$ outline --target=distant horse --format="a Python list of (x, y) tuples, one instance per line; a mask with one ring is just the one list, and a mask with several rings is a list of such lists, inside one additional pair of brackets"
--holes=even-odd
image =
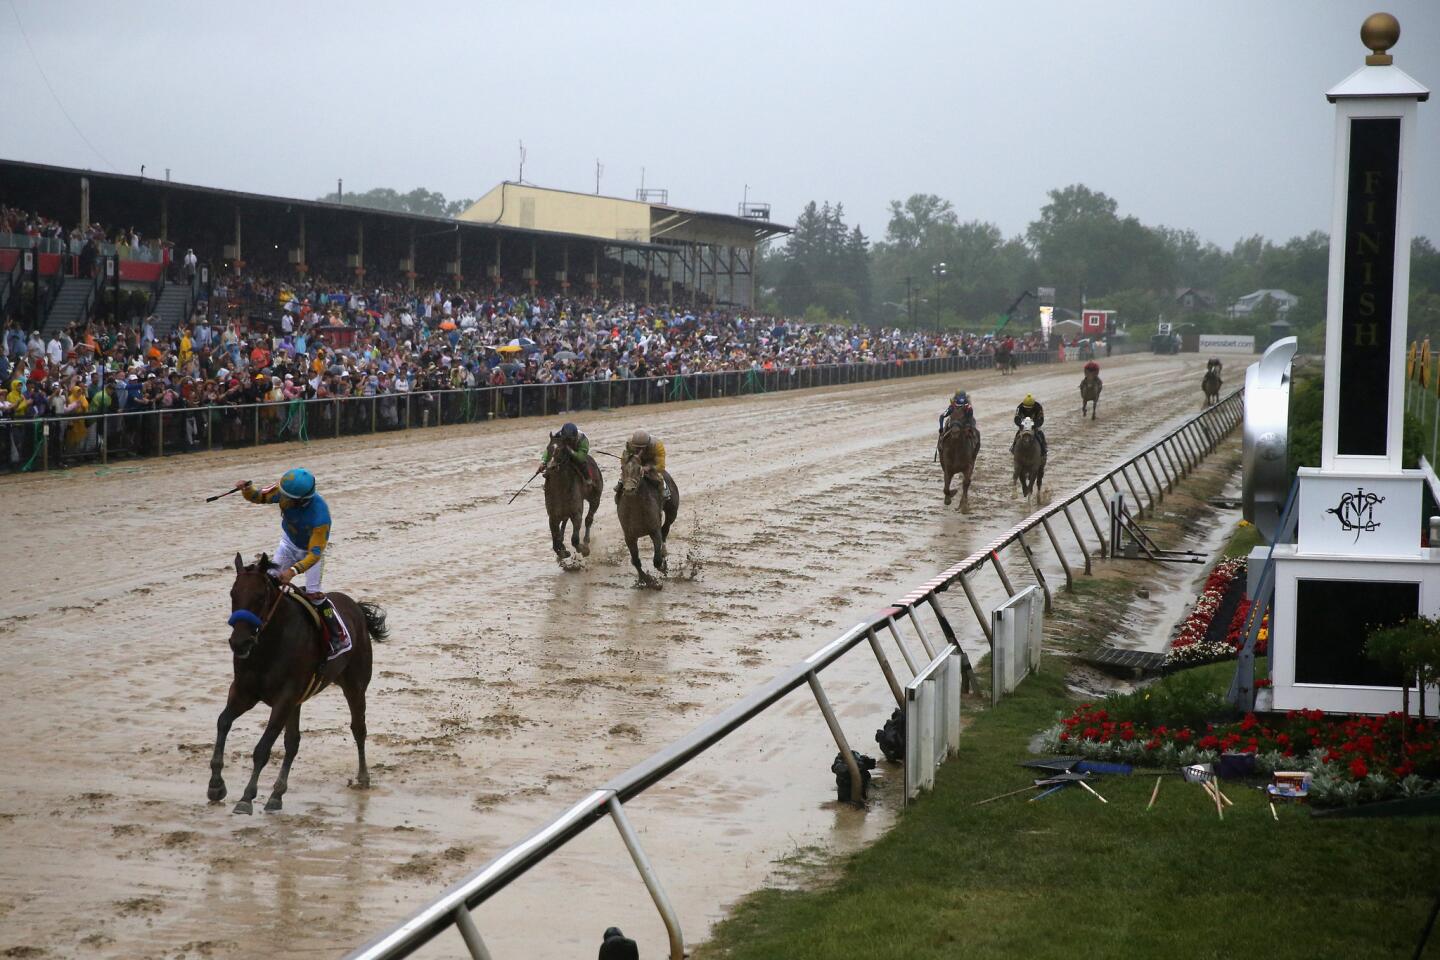
[(1014, 446), (1014, 467), (1013, 482), (1021, 487), (1022, 496), (1027, 499), (1033, 489), (1038, 503), (1040, 499), (1046, 458), (1035, 435), (1033, 421), (1027, 417), (1022, 422), (1022, 427), (1016, 438)]
[(1016, 359), (1012, 350), (1004, 347), (998, 347), (995, 352), (996, 369), (1003, 375), (1008, 375), (1016, 371), (1018, 365)]
[(645, 478), (645, 469), (638, 457), (633, 457), (622, 466), (620, 489), (615, 498), (620, 525), (634, 567), (642, 583), (652, 586), (659, 582), (642, 567), (638, 551), (638, 540), (646, 535), (653, 541), (653, 566), (663, 573), (667, 572), (666, 538), (678, 512), (679, 500), (678, 488), (668, 472), (662, 474), (670, 493), (668, 500), (663, 499), (658, 485)]
[[(544, 492), (553, 548), (559, 562), (572, 556), (564, 546), (565, 525), (571, 525), (571, 544), (580, 555), (589, 556), (591, 527), (601, 498), (604, 478), (593, 457), (587, 457), (586, 465), (593, 473), (594, 483), (588, 488), (584, 468), (575, 460), (570, 451), (559, 439), (558, 434), (551, 434), (548, 450), (549, 458), (544, 470)], [(581, 540), (582, 515), (584, 536)]]
[(973, 421), (963, 423), (957, 420), (951, 422), (939, 441), (939, 457), (944, 477), (944, 502), (946, 506), (951, 504), (954, 494), (951, 488), (952, 479), (957, 475), (962, 475), (961, 504), (963, 508), (968, 502), (968, 492), (971, 486), (973, 471), (980, 447), (980, 434)]
[(1222, 384), (1221, 376), (1216, 368), (1209, 368), (1202, 380), (1202, 389), (1205, 395), (1204, 406), (1209, 406), (1217, 403)]
[(1082, 400), (1082, 419), (1086, 414), (1088, 408), (1091, 419), (1095, 419), (1098, 409), (1098, 403), (1103, 387), (1103, 382), (1098, 374), (1098, 370), (1087, 369), (1079, 386), (1080, 393)]
[(261, 772), (282, 729), (285, 733), (285, 757), (265, 810), (281, 810), (290, 770), (300, 743), (300, 704), (334, 680), (347, 698), (359, 761), (356, 783), (362, 788), (370, 786), (365, 757), (365, 696), (372, 670), (372, 640), (383, 641), (389, 635), (384, 612), (372, 603), (358, 603), (346, 595), (334, 592), (327, 594), (351, 635), (352, 650), (327, 663), (327, 647), (316, 617), (306, 610), (306, 601), (282, 589), (270, 572), (270, 558), (263, 553), (255, 564), (246, 566), (237, 552), (235, 559), (236, 577), (231, 590), (232, 611), (229, 644), (233, 654), (233, 677), (225, 706), (217, 721), (217, 739), (212, 757), (208, 796), (213, 803), (224, 799), (227, 791), (222, 775), (226, 739), (233, 721), (262, 701), (271, 707), (269, 719), (253, 754), (253, 771), (234, 814), (251, 814)]

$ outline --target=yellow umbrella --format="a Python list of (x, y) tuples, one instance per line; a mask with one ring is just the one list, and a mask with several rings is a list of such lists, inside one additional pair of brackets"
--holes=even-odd
[(497, 352), (502, 353), (518, 353), (523, 349), (517, 345), (503, 345), (496, 348)]

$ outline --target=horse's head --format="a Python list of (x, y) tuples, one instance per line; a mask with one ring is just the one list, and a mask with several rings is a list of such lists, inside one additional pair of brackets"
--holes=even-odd
[(1033, 419), (1029, 417), (1022, 418), (1021, 427), (1021, 432), (1027, 434), (1033, 434), (1034, 427), (1034, 423)]
[(622, 465), (621, 476), (621, 483), (622, 491), (627, 494), (633, 494), (638, 490), (644, 475), (644, 469), (639, 456), (633, 456)]
[(252, 654), (258, 642), (264, 618), (271, 608), (277, 585), (269, 572), (270, 562), (268, 555), (262, 553), (257, 562), (247, 567), (238, 551), (235, 557), (236, 577), (231, 590), (232, 612), (228, 622), (233, 629), (228, 642), (237, 659), (246, 659)]
[(549, 478), (567, 457), (563, 456), (566, 451), (565, 445), (558, 433), (551, 433), (547, 449), (547, 459), (543, 471), (544, 477)]

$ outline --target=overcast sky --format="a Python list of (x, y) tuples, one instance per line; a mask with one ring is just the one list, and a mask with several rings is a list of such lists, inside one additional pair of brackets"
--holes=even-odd
[[(745, 189), (787, 224), (808, 199), (839, 201), (874, 240), (883, 237), (889, 200), (929, 191), (951, 199), (960, 217), (996, 221), (1009, 235), (1024, 231), (1052, 188), (1078, 181), (1104, 191), (1145, 222), (1192, 228), (1223, 246), (1254, 232), (1280, 238), (1329, 227), (1333, 112), (1322, 93), (1364, 62), (1357, 28), (1380, 0), (1147, 2), (750, 3), (404, 2), (108, 3), (0, 0), (0, 49), (6, 83), (0, 157), (146, 174), (285, 196), (319, 197), (343, 177), (347, 191), (385, 186), (475, 197), (518, 172), (518, 142), (526, 144), (525, 180), (542, 185), (593, 192), (597, 157), (603, 164), (602, 193), (632, 197), (645, 167), (647, 186), (667, 188), (674, 204), (733, 213)], [(1440, 92), (1440, 0), (1384, 0), (1403, 25), (1395, 63)], [(1420, 106), (1417, 231), (1440, 242), (1440, 100)]]

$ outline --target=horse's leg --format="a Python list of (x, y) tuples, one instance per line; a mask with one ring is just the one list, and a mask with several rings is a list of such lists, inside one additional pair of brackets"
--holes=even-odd
[(225, 707), (220, 714), (217, 723), (217, 737), (211, 761), (211, 776), (208, 786), (207, 796), (210, 801), (215, 802), (223, 800), (227, 792), (222, 776), (225, 744), (233, 721), (253, 707), (257, 701), (252, 698), (237, 698), (234, 682), (232, 682)]
[(653, 581), (650, 575), (644, 570), (638, 554), (638, 536), (626, 532), (625, 537), (626, 545), (629, 551), (632, 564), (642, 582), (649, 583)]
[(951, 486), (953, 474), (948, 466), (944, 465), (942, 461), (942, 469), (944, 477), (944, 505), (948, 506), (951, 504), (953, 497)]
[(590, 548), (591, 530), (600, 499), (597, 495), (588, 501), (588, 510), (584, 521), (585, 529), (583, 543), (581, 550), (583, 556), (588, 556), (590, 552)]
[(962, 508), (968, 504), (968, 493), (971, 483), (971, 478), (973, 471), (973, 462), (970, 468), (962, 472), (962, 480), (961, 503)]
[(292, 710), (285, 727), (285, 753), (281, 768), (264, 809), (268, 812), (281, 811), (283, 804), (283, 796), (288, 789), (288, 775), (299, 747), (301, 737), (300, 732), (300, 707), (298, 703)]
[(564, 526), (564, 518), (558, 518), (551, 516), (549, 521), (552, 538), (552, 547), (558, 559), (562, 560), (568, 558), (569, 554), (563, 544)]
[(363, 789), (369, 788), (370, 782), (365, 756), (366, 724), (366, 709), (365, 690), (357, 685), (353, 679), (348, 679), (342, 676), (341, 688), (347, 701), (351, 716), (351, 730), (356, 744), (358, 759), (356, 786)]
[(665, 535), (662, 530), (653, 530), (649, 535), (654, 548), (652, 560), (654, 567), (663, 573), (668, 573), (668, 565)]
[(253, 766), (251, 775), (240, 800), (232, 811), (237, 814), (253, 814), (252, 802), (258, 791), (258, 779), (261, 771), (268, 762), (273, 744), (283, 729), (295, 705), (289, 696), (278, 701), (273, 707), (265, 729), (253, 752)]
[(569, 518), (571, 537), (571, 545), (574, 551), (583, 555), (588, 552), (588, 548), (581, 549), (581, 538), (582, 517), (584, 509), (583, 499)]

